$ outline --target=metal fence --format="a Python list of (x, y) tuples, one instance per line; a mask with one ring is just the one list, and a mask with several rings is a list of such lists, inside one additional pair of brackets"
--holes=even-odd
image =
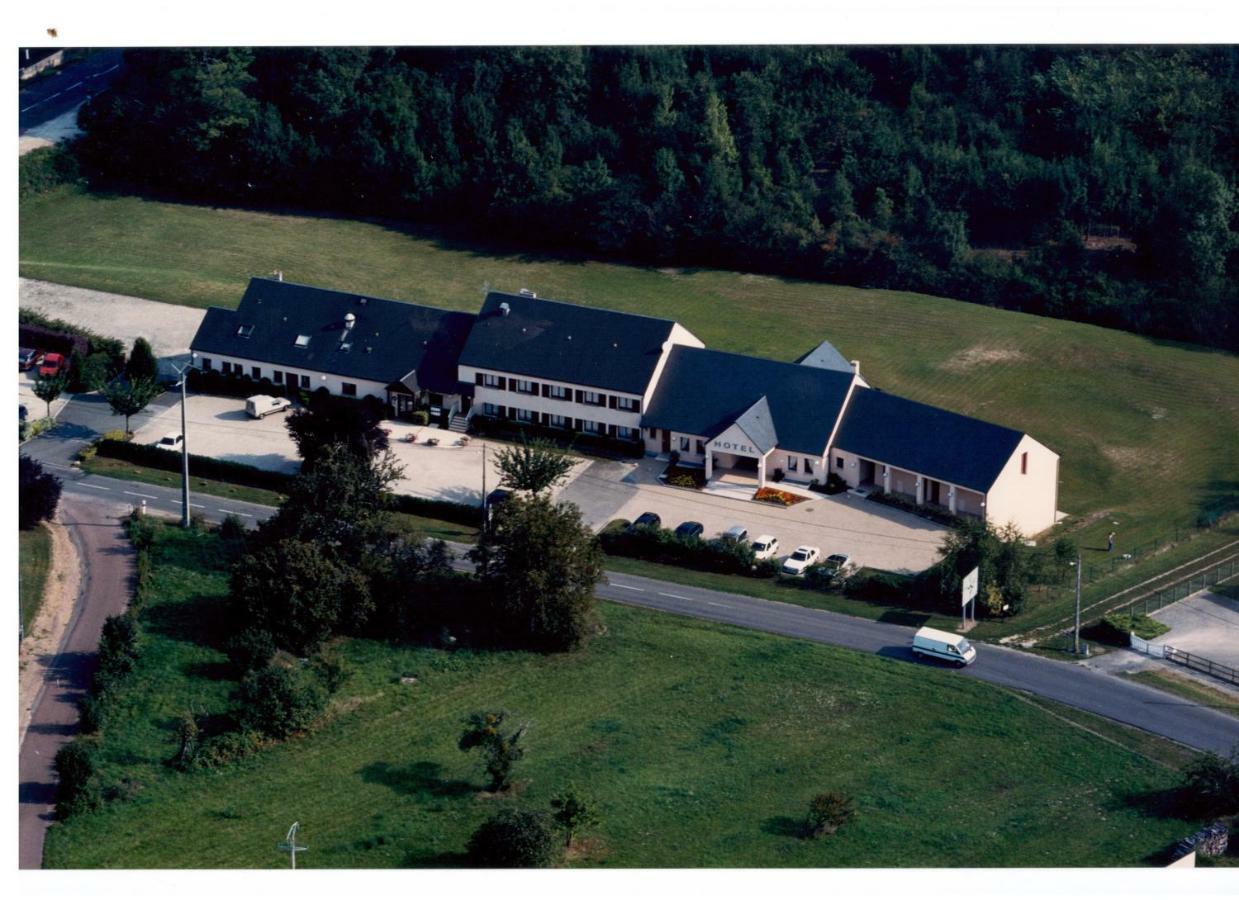
[(1167, 645), (1163, 649), (1163, 658), (1192, 670), (1200, 672), (1239, 686), (1239, 670)]
[(1126, 604), (1116, 607), (1114, 612), (1125, 612), (1131, 615), (1147, 615), (1213, 585), (1239, 575), (1239, 555), (1230, 558), (1204, 571), (1196, 573), (1170, 585), (1148, 593)]

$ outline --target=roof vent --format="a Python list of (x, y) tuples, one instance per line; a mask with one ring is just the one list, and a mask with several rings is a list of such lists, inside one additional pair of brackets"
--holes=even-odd
[(499, 310), (501, 315), (505, 317), (509, 315), (511, 310), (510, 304), (506, 302), (499, 303)]
[(359, 297), (358, 300), (359, 305), (365, 306), (368, 301), (368, 297)]
[(344, 326), (346, 330), (350, 330), (355, 326), (356, 320), (356, 316), (350, 312), (344, 316)]
[(537, 296), (535, 292), (526, 288), (522, 288), (519, 292), (520, 295), (525, 297), (536, 298)]
[(850, 360), (853, 370), (856, 375), (860, 374), (860, 360)]
[(572, 336), (571, 335), (567, 335), (567, 340), (570, 341), (572, 340)]

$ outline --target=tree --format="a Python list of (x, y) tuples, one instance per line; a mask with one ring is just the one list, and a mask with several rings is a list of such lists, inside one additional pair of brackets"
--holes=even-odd
[(24, 530), (35, 527), (38, 523), (52, 518), (56, 512), (62, 489), (61, 481), (54, 475), (45, 471), (40, 463), (22, 454), (19, 459), (19, 527)]
[(546, 814), (511, 809), (501, 811), (478, 827), (468, 842), (468, 859), (473, 866), (490, 868), (547, 868), (560, 861), (561, 847)]
[(242, 727), (275, 739), (283, 739), (310, 726), (322, 712), (326, 704), (326, 693), (308, 670), (293, 671), (283, 666), (269, 665), (263, 669), (249, 673), (241, 682), (239, 693), (239, 721)]
[(526, 498), (512, 497), (497, 508), (494, 516), (485, 525), (476, 547), (470, 554), (495, 609), (498, 633), (546, 651), (567, 650), (581, 645), (596, 629), (594, 589), (602, 577), (603, 557), (597, 538), (583, 522), (578, 508), (571, 504), (554, 505), (543, 495)]
[(458, 742), (459, 749), (464, 752), (480, 749), (484, 757), (486, 770), (491, 779), (489, 791), (498, 792), (508, 788), (512, 766), (524, 756), (524, 748), (519, 745), (528, 730), (528, 724), (523, 724), (505, 735), (504, 727), (510, 715), (507, 711), (474, 712), (466, 720), (466, 728)]
[(1239, 744), (1232, 751), (1228, 759), (1213, 753), (1205, 753), (1193, 759), (1183, 770), (1182, 801), (1189, 815), (1204, 817), (1224, 816), (1239, 813)]
[(172, 763), (179, 769), (186, 770), (192, 766), (198, 754), (201, 736), (196, 717), (190, 712), (185, 712), (178, 721), (177, 728), (178, 751)]
[(501, 483), (515, 490), (523, 490), (536, 493), (550, 488), (563, 481), (571, 470), (575, 461), (551, 441), (544, 439), (523, 440), (519, 446), (502, 449), (496, 454), (495, 463), (501, 477)]
[(304, 462), (303, 469), (313, 467), (327, 448), (334, 444), (344, 445), (352, 454), (370, 460), (389, 447), (387, 434), (381, 426), (383, 415), (382, 404), (367, 400), (357, 400), (325, 394), (313, 394), (307, 407), (292, 411), (286, 418), (286, 428), (294, 441)]
[(105, 397), (115, 414), (125, 416), (125, 433), (130, 434), (130, 417), (141, 412), (158, 393), (159, 389), (155, 382), (144, 379), (131, 380), (119, 377), (106, 386)]
[(551, 800), (551, 805), (554, 810), (553, 819), (565, 836), (565, 846), (571, 847), (575, 835), (579, 830), (595, 823), (597, 819), (592, 802), (585, 799), (571, 786)]
[(62, 394), (68, 385), (68, 374), (64, 371), (48, 377), (42, 374), (36, 375), (32, 388), (35, 395), (46, 402), (47, 409), (47, 417), (51, 419), (50, 404)]
[(947, 537), (943, 544), (941, 560), (925, 573), (922, 583), (929, 587), (936, 603), (957, 610), (963, 577), (974, 568), (979, 568), (979, 587), (984, 598), (991, 585), (998, 589), (1005, 614), (1016, 614), (1021, 610), (1027, 598), (1031, 553), (1018, 530), (1008, 526), (996, 529), (990, 523), (964, 518)]
[(137, 381), (144, 380), (153, 382), (158, 379), (158, 367), (156, 359), (150, 344), (144, 337), (137, 337), (124, 369), (125, 377), (131, 381)]
[(807, 825), (809, 835), (816, 838), (832, 834), (854, 817), (855, 805), (851, 797), (836, 791), (832, 791), (816, 795), (810, 803)]
[(138, 646), (140, 635), (140, 628), (136, 617), (129, 613), (107, 617), (103, 625), (98, 652), (99, 672), (108, 678), (122, 676), (132, 671), (138, 658)]
[(54, 762), (58, 778), (56, 797), (56, 808), (58, 817), (64, 819), (95, 808), (99, 805), (101, 794), (96, 765), (93, 752), (81, 738), (61, 748), (57, 753)]

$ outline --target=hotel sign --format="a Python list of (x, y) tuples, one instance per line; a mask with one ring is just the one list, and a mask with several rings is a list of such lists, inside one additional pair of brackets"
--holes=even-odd
[(740, 453), (754, 455), (759, 455), (755, 449), (747, 444), (737, 443), (720, 439), (713, 440), (713, 449), (729, 452)]
[(710, 446), (712, 451), (728, 453), (760, 458), (765, 454), (756, 447), (752, 437), (746, 433), (744, 429), (735, 423), (712, 439)]

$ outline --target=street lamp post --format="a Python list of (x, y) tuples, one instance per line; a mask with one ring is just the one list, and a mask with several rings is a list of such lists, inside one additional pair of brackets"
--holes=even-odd
[[(187, 384), (189, 370), (198, 370), (192, 361), (176, 371), (180, 377), (179, 385), (181, 389), (181, 410), (182, 476), (182, 517), (181, 524), (183, 528), (189, 528), (191, 524), (191, 510), (189, 484), (189, 469), (187, 439), (186, 416)], [(197, 354), (193, 353), (190, 360), (196, 358)]]

